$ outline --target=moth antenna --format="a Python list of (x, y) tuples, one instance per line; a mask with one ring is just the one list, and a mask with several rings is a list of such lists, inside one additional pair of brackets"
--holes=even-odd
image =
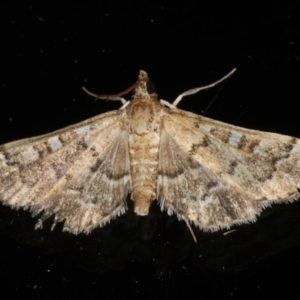
[(106, 100), (117, 101), (121, 101), (123, 105), (127, 103), (129, 101), (127, 101), (123, 98), (119, 96), (124, 94), (120, 93), (116, 95), (97, 95), (91, 92), (84, 87), (81, 88), (89, 95), (93, 97), (95, 97), (96, 100), (101, 99)]
[(129, 93), (130, 92), (136, 88), (138, 84), (137, 83), (137, 82), (133, 84), (125, 90), (115, 95), (116, 96), (122, 96)]
[(183, 97), (197, 93), (202, 90), (207, 89), (213, 87), (226, 79), (232, 75), (236, 70), (236, 68), (233, 69), (233, 70), (219, 80), (211, 84), (201, 87), (194, 88), (190, 89), (183, 93), (178, 96), (172, 104), (173, 106), (177, 106), (179, 102), (180, 102)]

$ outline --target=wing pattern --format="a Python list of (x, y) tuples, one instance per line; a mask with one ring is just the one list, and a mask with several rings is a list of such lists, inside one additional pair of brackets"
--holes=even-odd
[(41, 226), (43, 220), (55, 214), (54, 224), (64, 220), (64, 230), (70, 231), (74, 233), (89, 232), (97, 226), (103, 225), (113, 217), (125, 212), (126, 206), (126, 198), (130, 190), (130, 168), (128, 144), (128, 133), (124, 130), (123, 111), (119, 110), (107, 113), (47, 135), (18, 141), (3, 145), (0, 149), (0, 197), (5, 203), (15, 207), (21, 207), (30, 208), (34, 215), (38, 214), (43, 211), (39, 224)]
[(269, 205), (273, 202), (294, 200), (299, 197), (300, 177), (300, 143), (298, 139), (281, 135), (250, 130), (230, 125), (177, 109), (165, 109), (163, 117), (163, 127), (161, 138), (158, 173), (158, 187), (157, 194), (162, 207), (167, 209), (170, 213), (174, 212), (181, 218), (192, 222), (204, 230), (215, 230), (255, 220), (262, 208)]

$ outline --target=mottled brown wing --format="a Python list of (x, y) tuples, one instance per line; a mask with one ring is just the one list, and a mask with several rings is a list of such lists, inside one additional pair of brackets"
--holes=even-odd
[(29, 208), (36, 215), (43, 211), (39, 224), (54, 213), (55, 215), (54, 223), (64, 221), (64, 229), (73, 233), (90, 232), (93, 228), (103, 225), (113, 217), (125, 212), (126, 206), (126, 198), (130, 190), (130, 168), (128, 142), (128, 133), (124, 129), (123, 118), (124, 110), (119, 110), (106, 113), (69, 127), (46, 135), (18, 141), (0, 146), (0, 199), (3, 203), (16, 208), (20, 207)]
[(163, 116), (163, 123), (159, 156), (158, 197), (162, 207), (166, 209), (171, 213), (175, 212), (179, 217), (194, 223), (204, 230), (215, 230), (255, 220), (256, 216), (262, 208), (276, 201), (291, 201), (299, 198), (300, 178), (300, 141), (295, 138), (276, 134), (245, 129), (209, 119), (198, 115), (177, 109), (169, 109), (165, 108)]

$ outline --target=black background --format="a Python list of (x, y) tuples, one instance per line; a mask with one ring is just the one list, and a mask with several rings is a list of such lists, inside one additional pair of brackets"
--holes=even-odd
[[(1, 67), (0, 144), (13, 140), (50, 132), (110, 110), (120, 108), (119, 102), (96, 102), (81, 91), (83, 85), (95, 93), (118, 93), (136, 81), (139, 69), (146, 70), (156, 86), (159, 97), (171, 101), (180, 93), (190, 88), (212, 83), (237, 67), (237, 72), (226, 84), (185, 99), (179, 104), (180, 108), (202, 114), (213, 98), (217, 96), (205, 116), (240, 126), (299, 137), (300, 22), (296, 4), (255, 4), (248, 2), (236, 4), (201, 1), (161, 2), (157, 5), (151, 1), (101, 1), (88, 4), (76, 4), (69, 2), (23, 1), (22, 4), (0, 5), (1, 34), (0, 55)], [(297, 202), (288, 205), (282, 204), (266, 210), (255, 224), (236, 227), (237, 231), (224, 235), (226, 231), (214, 233), (204, 233), (197, 229), (198, 244), (194, 244), (184, 223), (160, 211), (156, 203), (152, 205), (149, 217), (137, 217), (132, 211), (131, 202), (126, 214), (88, 236), (63, 233), (60, 226), (51, 231), (51, 220), (39, 231), (34, 230), (35, 221), (28, 212), (16, 211), (0, 205), (0, 277), (1, 293), (8, 291), (12, 296), (42, 299), (53, 297), (60, 299), (116, 299), (135, 296), (151, 299), (213, 298), (238, 299), (250, 297), (299, 295), (300, 239), (300, 206)]]

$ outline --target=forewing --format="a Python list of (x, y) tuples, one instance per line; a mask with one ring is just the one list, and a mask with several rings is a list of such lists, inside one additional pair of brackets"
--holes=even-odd
[(124, 129), (123, 117), (124, 111), (120, 110), (100, 115), (80, 123), (46, 135), (5, 144), (0, 147), (0, 199), (6, 204), (16, 207), (30, 208), (34, 215), (43, 212), (40, 220), (44, 220), (55, 213), (55, 223), (65, 220), (63, 229), (75, 233), (91, 231), (95, 227), (103, 225), (113, 217), (124, 212), (126, 208), (126, 197), (130, 190), (129, 160), (128, 139), (127, 133)]
[(257, 213), (264, 207), (275, 201), (294, 200), (299, 197), (298, 189), (300, 185), (300, 144), (298, 139), (276, 134), (245, 129), (220, 122), (177, 109), (165, 109), (163, 116), (163, 127), (161, 139), (159, 166), (158, 193), (162, 206), (176, 212), (178, 216), (189, 220), (204, 229), (212, 230), (254, 220)]

